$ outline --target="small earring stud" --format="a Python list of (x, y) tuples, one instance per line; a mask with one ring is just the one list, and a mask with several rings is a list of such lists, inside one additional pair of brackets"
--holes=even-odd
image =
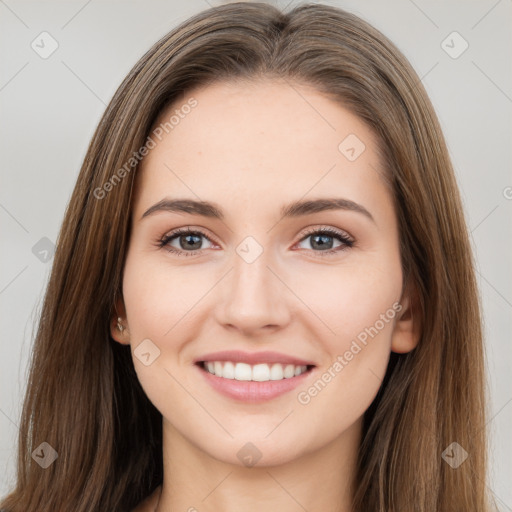
[(121, 317), (118, 317), (117, 322), (117, 327), (120, 332), (123, 332), (124, 328), (124, 327), (121, 323), (122, 320)]

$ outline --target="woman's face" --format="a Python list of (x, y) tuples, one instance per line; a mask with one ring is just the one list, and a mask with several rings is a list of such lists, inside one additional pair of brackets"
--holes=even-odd
[(249, 84), (218, 84), (195, 90), (161, 115), (151, 136), (153, 141), (137, 177), (133, 207), (132, 230), (123, 279), (123, 301), (118, 304), (126, 329), (122, 335), (112, 327), (113, 337), (131, 346), (135, 369), (146, 394), (164, 417), (164, 431), (188, 442), (214, 458), (239, 465), (272, 465), (289, 461), (323, 447), (360, 428), (362, 415), (374, 399), (386, 370), (390, 351), (405, 352), (415, 347), (407, 298), (401, 297), (402, 281), (397, 223), (391, 193), (383, 181), (374, 136), (361, 120), (311, 88), (272, 81)]

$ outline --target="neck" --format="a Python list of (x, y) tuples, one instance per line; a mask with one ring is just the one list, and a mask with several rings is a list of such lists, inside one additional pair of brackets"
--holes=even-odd
[(268, 509), (283, 512), (294, 512), (306, 510), (328, 510), (338, 512), (353, 512), (352, 501), (362, 421), (358, 421), (339, 437), (313, 451), (274, 465), (257, 465), (252, 467), (220, 461), (189, 442), (164, 419), (163, 424), (163, 441), (164, 475), (161, 494), (157, 508), (158, 512), (181, 510), (193, 512), (233, 512), (237, 511), (252, 512)]

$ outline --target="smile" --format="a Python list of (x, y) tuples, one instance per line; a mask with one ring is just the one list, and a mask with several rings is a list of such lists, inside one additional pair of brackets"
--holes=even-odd
[(245, 363), (226, 361), (201, 361), (195, 365), (210, 385), (217, 391), (225, 396), (247, 402), (260, 402), (272, 399), (292, 390), (304, 381), (311, 373), (314, 365), (299, 365), (275, 363), (271, 364), (261, 363), (253, 365)]
[(232, 379), (240, 381), (256, 381), (258, 382), (282, 380), (298, 376), (307, 371), (308, 365), (296, 365), (290, 364), (284, 365), (279, 363), (269, 364), (264, 363), (252, 365), (246, 363), (226, 361), (209, 361), (207, 362), (202, 362), (203, 368), (212, 374), (225, 379)]

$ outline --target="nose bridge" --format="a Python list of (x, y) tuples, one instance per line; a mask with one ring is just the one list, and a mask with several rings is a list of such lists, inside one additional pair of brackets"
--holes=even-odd
[(220, 298), (219, 321), (224, 324), (229, 324), (245, 331), (255, 330), (261, 328), (271, 326), (275, 327), (282, 326), (288, 321), (289, 316), (285, 286), (270, 269), (275, 267), (272, 256), (272, 251), (266, 249), (252, 237), (247, 237), (236, 248), (232, 260), (233, 269), (223, 286), (222, 294)]

